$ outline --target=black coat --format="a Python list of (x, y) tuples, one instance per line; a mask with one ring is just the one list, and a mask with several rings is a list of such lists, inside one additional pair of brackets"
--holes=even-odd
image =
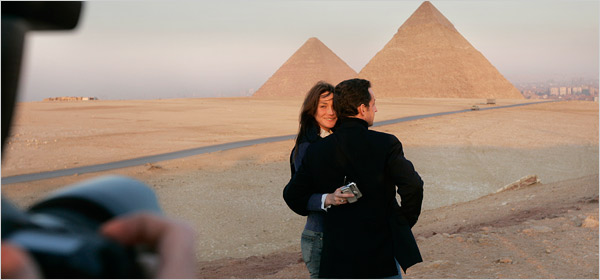
[(307, 130), (303, 135), (299, 135), (299, 143), (298, 147), (293, 148), (290, 154), (290, 160), (289, 158), (291, 173), (292, 178), (299, 167), (306, 151), (309, 145), (322, 139), (320, 135), (320, 127), (314, 122), (307, 123)]
[[(402, 145), (394, 135), (368, 130), (367, 122), (356, 118), (341, 119), (337, 132), (309, 146), (300, 168), (284, 189), (283, 196), (289, 207), (295, 212), (301, 215), (308, 215), (306, 207), (308, 200), (313, 193), (332, 193), (346, 181), (355, 182), (364, 196), (354, 203), (329, 208), (325, 216), (323, 248), (320, 271), (320, 278), (379, 278), (397, 275), (394, 255), (404, 270), (414, 264), (422, 261), (416, 242), (410, 229), (416, 222), (420, 213), (423, 196), (423, 182), (411, 163), (404, 157)], [(396, 187), (402, 201), (400, 207), (395, 199)]]

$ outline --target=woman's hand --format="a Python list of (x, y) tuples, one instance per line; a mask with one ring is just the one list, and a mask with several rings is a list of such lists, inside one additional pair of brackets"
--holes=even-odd
[(341, 188), (341, 187), (337, 189), (336, 189), (334, 193), (327, 194), (325, 202), (325, 207), (332, 206), (337, 206), (339, 205), (348, 203), (347, 198), (352, 197), (354, 197), (354, 194), (346, 194), (342, 193)]

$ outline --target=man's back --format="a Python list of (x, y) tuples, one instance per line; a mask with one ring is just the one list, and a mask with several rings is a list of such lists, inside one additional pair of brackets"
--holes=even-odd
[[(324, 223), (324, 243), (320, 276), (327, 278), (379, 278), (398, 274), (394, 260), (394, 253), (390, 221), (399, 207), (395, 199), (397, 175), (392, 173), (403, 173), (404, 181), (411, 181), (402, 184), (414, 189), (409, 191), (421, 193), (421, 200), (417, 199), (413, 202), (419, 206), (414, 221), (418, 217), (422, 196), (422, 182), (412, 166), (403, 156), (401, 143), (392, 135), (368, 130), (366, 122), (360, 119), (349, 118), (342, 121), (335, 133), (309, 148), (301, 168), (284, 192), (284, 197), (293, 210), (302, 214), (303, 200), (293, 201), (308, 194), (300, 195), (304, 191), (311, 193), (330, 193), (346, 182), (355, 182), (363, 195), (356, 203), (341, 205), (328, 209)], [(398, 166), (399, 160), (402, 166)]]

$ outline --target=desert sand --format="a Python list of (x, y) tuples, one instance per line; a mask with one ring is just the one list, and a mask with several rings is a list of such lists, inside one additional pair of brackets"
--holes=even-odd
[[(425, 261), (409, 269), (406, 277), (414, 278), (598, 278), (598, 103), (573, 101), (547, 103), (495, 110), (473, 111), (376, 127), (374, 129), (394, 134), (402, 141), (407, 159), (412, 161), (425, 183), (424, 211), (414, 230)], [(198, 232), (197, 254), (200, 278), (307, 278), (308, 274), (300, 258), (300, 236), (305, 220), (288, 209), (280, 195), (290, 176), (288, 160), (293, 141), (289, 140), (103, 172), (21, 183), (2, 185), (2, 194), (24, 208), (65, 185), (106, 174), (119, 174), (139, 179), (154, 189), (166, 214), (189, 222)], [(301, 98), (224, 98), (127, 101), (33, 102), (18, 104), (11, 138), (3, 151), (2, 177), (88, 165), (249, 139), (295, 134)], [(529, 102), (525, 100), (497, 100), (497, 105), (484, 105), (485, 100), (462, 99), (378, 98), (376, 122), (400, 117), (466, 109), (477, 103), (481, 108)], [(528, 187), (495, 193), (498, 189), (523, 177), (536, 174), (542, 182)]]

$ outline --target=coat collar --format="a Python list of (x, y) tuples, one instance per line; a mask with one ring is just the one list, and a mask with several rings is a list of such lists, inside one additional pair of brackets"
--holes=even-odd
[(365, 120), (358, 118), (351, 117), (347, 117), (339, 120), (339, 127), (349, 127), (362, 126), (367, 129), (368, 129), (368, 124)]

